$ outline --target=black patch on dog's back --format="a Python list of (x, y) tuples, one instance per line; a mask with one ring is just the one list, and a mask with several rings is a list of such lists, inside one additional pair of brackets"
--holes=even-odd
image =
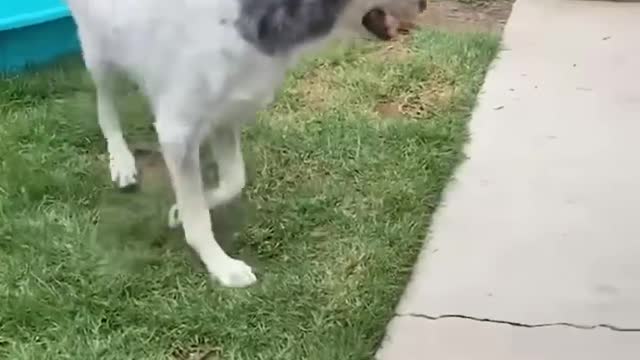
[(288, 52), (295, 47), (329, 34), (347, 4), (351, 0), (239, 0), (241, 4), (241, 13), (236, 25), (244, 39), (266, 54), (271, 55)]

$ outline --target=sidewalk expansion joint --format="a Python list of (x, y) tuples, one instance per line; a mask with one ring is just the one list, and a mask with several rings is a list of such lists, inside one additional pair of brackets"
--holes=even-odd
[(423, 314), (411, 313), (405, 314), (396, 314), (397, 317), (412, 317), (426, 319), (434, 321), (444, 319), (461, 319), (488, 323), (509, 325), (514, 327), (533, 328), (560, 327), (568, 327), (585, 330), (592, 330), (600, 328), (620, 332), (640, 332), (640, 328), (627, 328), (606, 324), (588, 325), (584, 325), (561, 322), (552, 323), (529, 324), (510, 321), (475, 317), (466, 315), (448, 314), (433, 316)]

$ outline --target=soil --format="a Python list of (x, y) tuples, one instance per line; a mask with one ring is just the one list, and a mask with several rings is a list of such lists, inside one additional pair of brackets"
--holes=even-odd
[(430, 1), (426, 11), (418, 16), (413, 22), (418, 26), (448, 31), (463, 32), (484, 32), (501, 33), (507, 21), (512, 9), (513, 1), (509, 0), (498, 0), (486, 1), (464, 2), (448, 0)]

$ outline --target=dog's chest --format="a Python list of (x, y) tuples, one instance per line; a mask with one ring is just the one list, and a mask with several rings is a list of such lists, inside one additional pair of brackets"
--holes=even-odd
[[(286, 75), (288, 61), (283, 58), (274, 58), (261, 55), (250, 49), (242, 58), (230, 59), (228, 68), (215, 70), (226, 72), (225, 79), (222, 83), (223, 88), (219, 90), (221, 100), (216, 106), (222, 120), (248, 120), (254, 117), (256, 112), (268, 106), (274, 99), (281, 86)], [(216, 83), (211, 83), (212, 88), (220, 85)], [(218, 89), (212, 89), (211, 93), (216, 93)]]
[(276, 92), (280, 87), (286, 75), (286, 65), (276, 59), (262, 57), (243, 66), (231, 82), (229, 89), (229, 100), (233, 102), (244, 103), (252, 103), (259, 107), (263, 107), (269, 104), (273, 99)]

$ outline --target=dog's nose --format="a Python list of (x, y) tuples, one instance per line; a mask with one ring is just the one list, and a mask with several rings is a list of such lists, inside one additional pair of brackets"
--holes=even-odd
[(418, 6), (419, 10), (421, 13), (425, 11), (427, 7), (427, 0), (418, 0)]

